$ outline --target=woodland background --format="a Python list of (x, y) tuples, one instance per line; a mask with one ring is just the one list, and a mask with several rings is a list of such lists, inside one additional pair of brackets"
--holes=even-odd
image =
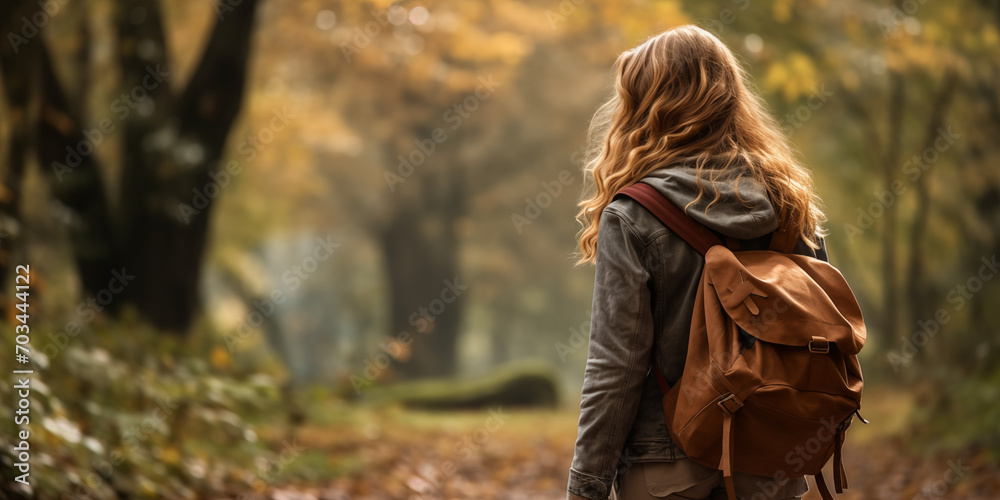
[(14, 294), (15, 265), (31, 264), (32, 487), (14, 484), (13, 377), (0, 386), (0, 498), (561, 498), (571, 455), (586, 347), (594, 270), (572, 266), (587, 120), (611, 90), (611, 65), (619, 52), (671, 26), (692, 23), (713, 31), (739, 55), (813, 175), (826, 206), (829, 255), (853, 285), (869, 325), (865, 352), (867, 427), (853, 431), (847, 456), (854, 498), (995, 498), (1000, 490), (1000, 288), (994, 280), (1000, 232), (1000, 0), (945, 0), (489, 1), (353, 2), (326, 0), (5, 0), (0, 8), (0, 270), (3, 307), (0, 371), (16, 370), (13, 351), (18, 299)]

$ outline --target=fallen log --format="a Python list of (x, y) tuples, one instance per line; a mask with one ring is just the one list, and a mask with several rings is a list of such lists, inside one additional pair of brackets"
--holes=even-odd
[(376, 405), (388, 405), (397, 404), (412, 408), (437, 410), (474, 409), (502, 406), (515, 407), (555, 408), (559, 401), (559, 375), (548, 362), (531, 360), (511, 363), (500, 367), (490, 374), (480, 377), (439, 378), (396, 383), (381, 387), (374, 387), (365, 392), (362, 403)]

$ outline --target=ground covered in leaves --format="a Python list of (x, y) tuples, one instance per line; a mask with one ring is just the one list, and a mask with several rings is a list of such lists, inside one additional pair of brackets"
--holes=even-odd
[[(314, 413), (313, 421), (295, 430), (293, 439), (298, 451), (274, 482), (261, 481), (249, 498), (339, 500), (348, 499), (499, 499), (552, 500), (565, 498), (565, 482), (576, 432), (576, 413), (571, 411), (516, 411), (505, 408), (459, 413), (416, 412), (400, 409), (362, 409), (334, 405)], [(849, 500), (872, 499), (1000, 499), (1000, 468), (987, 452), (970, 448), (946, 450), (912, 442), (904, 424), (907, 404), (889, 395), (880, 395), (867, 405), (866, 417), (874, 423), (852, 429), (845, 454), (851, 489), (839, 498)], [(336, 478), (300, 477), (297, 462), (325, 461), (323, 469), (334, 471)], [(269, 438), (277, 442), (290, 439), (277, 433)], [(805, 499), (814, 500), (820, 496), (811, 490)]]

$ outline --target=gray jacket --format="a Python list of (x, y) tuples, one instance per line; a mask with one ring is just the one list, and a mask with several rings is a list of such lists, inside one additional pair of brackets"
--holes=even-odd
[[(633, 199), (619, 195), (601, 213), (597, 244), (596, 272), (588, 358), (583, 386), (578, 436), (568, 482), (568, 492), (589, 499), (608, 499), (615, 475), (631, 463), (647, 461), (673, 461), (685, 455), (672, 441), (665, 425), (661, 403), (662, 396), (650, 363), (653, 355), (670, 385), (679, 379), (684, 366), (693, 307), (704, 260), (702, 256)], [(705, 196), (688, 210), (688, 215), (717, 233), (742, 240), (741, 249), (766, 249), (772, 232), (778, 227), (777, 216), (763, 188), (746, 176), (738, 182), (740, 199), (736, 197), (735, 169), (729, 169), (729, 175), (715, 185), (704, 181)], [(641, 181), (657, 189), (681, 209), (698, 196), (695, 168), (687, 163), (654, 171)], [(801, 241), (794, 251), (826, 260), (825, 246), (816, 253)], [(705, 208), (717, 192), (721, 196), (706, 214)]]

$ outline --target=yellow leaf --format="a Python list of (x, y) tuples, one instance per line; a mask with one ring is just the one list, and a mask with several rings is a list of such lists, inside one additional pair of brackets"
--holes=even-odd
[(778, 91), (782, 89), (788, 77), (788, 72), (783, 63), (779, 61), (776, 61), (768, 67), (763, 83), (766, 90), (773, 91)]
[(180, 462), (180, 454), (178, 450), (174, 447), (169, 447), (164, 449), (161, 457), (162, 461), (168, 464), (172, 465), (176, 464)]
[(210, 362), (213, 367), (219, 369), (223, 369), (228, 367), (231, 361), (231, 358), (226, 348), (219, 346), (215, 346), (210, 353)]
[(788, 22), (791, 18), (791, 0), (776, 0), (773, 5), (772, 9), (775, 20), (782, 23)]
[(815, 90), (818, 85), (816, 70), (811, 58), (800, 52), (794, 52), (785, 62), (777, 61), (769, 67), (764, 79), (764, 88), (770, 91), (780, 91), (787, 101), (792, 101)]
[(1000, 42), (1000, 36), (998, 36), (997, 30), (992, 26), (986, 26), (983, 30), (982, 36), (983, 42), (986, 48), (995, 48)]

